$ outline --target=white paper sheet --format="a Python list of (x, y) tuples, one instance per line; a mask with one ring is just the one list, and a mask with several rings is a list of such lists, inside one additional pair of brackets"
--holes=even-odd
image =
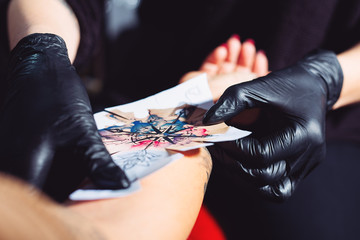
[(114, 190), (98, 189), (94, 186), (92, 185), (88, 185), (83, 188), (79, 189), (75, 191), (69, 196), (70, 200), (77, 201), (96, 200), (110, 198), (125, 197), (131, 194), (141, 190), (141, 186), (139, 181), (134, 181), (136, 182), (132, 182), (131, 186), (127, 189), (121, 190)]
[[(138, 180), (154, 172), (168, 164), (182, 157), (181, 153), (173, 153), (168, 151), (164, 148), (135, 148), (131, 147), (125, 151), (116, 152), (116, 149), (110, 152), (114, 161), (123, 169), (131, 181), (133, 181), (132, 185), (129, 189), (119, 190), (106, 190), (94, 189), (93, 185), (76, 191), (70, 195), (70, 200), (88, 200), (126, 196), (140, 189), (140, 185)], [(213, 105), (212, 96), (207, 81), (206, 75), (202, 74), (197, 77), (177, 86), (144, 99), (124, 105), (107, 108), (106, 110), (112, 112), (118, 111), (125, 112), (132, 112), (136, 118), (147, 118), (149, 109), (164, 109), (175, 108), (186, 104), (199, 107), (203, 109), (208, 109)], [(225, 134), (217, 134), (213, 135), (205, 141), (198, 142), (194, 145), (185, 146), (180, 150), (185, 151), (196, 148), (212, 145), (214, 142), (235, 140), (251, 133), (230, 127), (229, 127)], [(99, 130), (114, 126), (121, 128), (125, 123), (121, 121), (121, 118), (109, 118), (109, 112), (103, 111), (94, 115), (97, 126)]]
[(142, 178), (152, 173), (170, 163), (174, 161), (183, 157), (183, 155), (179, 153), (171, 154), (166, 151), (143, 150), (141, 151), (136, 151), (120, 153), (116, 154), (112, 156), (115, 163), (121, 167), (126, 173), (130, 181), (134, 181)]

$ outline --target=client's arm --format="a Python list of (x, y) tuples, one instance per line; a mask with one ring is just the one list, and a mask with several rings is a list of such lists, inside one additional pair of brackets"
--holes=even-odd
[(96, 226), (106, 235), (108, 239), (118, 239), (119, 236), (124, 239), (173, 239), (186, 239), (194, 224), (200, 208), (206, 186), (212, 167), (212, 162), (209, 154), (205, 148), (186, 152), (186, 156), (170, 164), (165, 167), (141, 180), (142, 190), (127, 197), (94, 201), (72, 202), (69, 207), (72, 210), (85, 217)]
[(0, 223), (0, 239), (37, 239), (60, 240), (66, 239), (69, 240), (81, 240), (85, 239), (94, 240), (101, 240), (105, 239), (102, 233), (96, 229), (93, 225), (84, 218), (76, 214), (62, 206), (55, 203), (28, 184), (11, 176), (0, 173), (0, 210), (1, 214)]
[(71, 202), (67, 208), (52, 201), (33, 188), (16, 179), (10, 178), (0, 174), (0, 210), (1, 214), (0, 223), (0, 239), (130, 239), (154, 239), (158, 240), (165, 239), (186, 239), (194, 224), (202, 202), (204, 193), (211, 170), (212, 164), (210, 156), (205, 148), (184, 153), (186, 156), (170, 164), (141, 180), (141, 190), (127, 197), (93, 201)]
[(232, 85), (251, 80), (258, 77), (266, 75), (268, 72), (268, 60), (264, 52), (260, 50), (257, 51), (253, 41), (249, 39), (241, 43), (238, 35), (233, 35), (223, 44), (215, 48), (204, 61), (198, 71), (194, 71), (187, 73), (180, 79), (180, 83), (184, 82), (202, 73), (206, 73), (208, 77), (208, 83), (215, 102), (216, 102), (227, 88)]

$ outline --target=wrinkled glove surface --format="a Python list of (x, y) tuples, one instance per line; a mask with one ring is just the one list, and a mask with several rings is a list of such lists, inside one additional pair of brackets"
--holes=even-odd
[(217, 146), (223, 151), (222, 157), (229, 156), (235, 162), (239, 173), (255, 186), (257, 187), (260, 193), (273, 200), (283, 200), (288, 198), (292, 195), (298, 184), (313, 168), (325, 158), (325, 119), (327, 111), (331, 109), (339, 97), (342, 88), (343, 76), (342, 70), (335, 54), (329, 51), (318, 50), (295, 64), (285, 69), (273, 72), (264, 77), (232, 86), (226, 90), (219, 100), (205, 115), (203, 121), (207, 124), (229, 121), (243, 111), (256, 108), (260, 109), (260, 114), (256, 122), (247, 128), (253, 133), (247, 137), (239, 139), (234, 142), (221, 143)]
[(41, 189), (58, 201), (62, 201), (83, 181), (85, 177), (89, 177), (96, 186), (102, 188), (116, 189), (128, 187), (130, 183), (123, 171), (114, 163), (102, 142), (95, 123), (87, 93), (75, 69), (71, 64), (69, 60), (65, 43), (62, 38), (52, 34), (32, 34), (22, 39), (12, 51), (9, 62), (8, 77), (9, 90), (0, 117), (1, 139), (0, 160), (0, 170), (19, 177)]

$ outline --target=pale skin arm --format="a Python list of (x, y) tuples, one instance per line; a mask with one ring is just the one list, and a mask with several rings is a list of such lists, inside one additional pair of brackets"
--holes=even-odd
[(68, 207), (73, 211), (85, 217), (96, 226), (109, 239), (170, 239), (174, 240), (179, 239), (186, 239), (190, 232), (195, 222), (203, 200), (204, 193), (211, 172), (212, 164), (210, 156), (206, 149), (200, 149), (187, 152), (185, 157), (174, 162), (141, 180), (142, 190), (127, 197), (97, 201), (74, 202)]
[(352, 48), (338, 55), (338, 59), (343, 70), (344, 78), (342, 90), (340, 96), (338, 100), (332, 109), (336, 109), (348, 105), (358, 102), (360, 102), (360, 47), (360, 43)]
[(80, 28), (76, 17), (71, 9), (68, 5), (65, 0), (11, 0), (8, 10), (8, 34), (10, 46), (12, 50), (21, 39), (33, 33), (50, 33), (55, 34), (63, 38), (67, 46), (69, 57), (72, 63), (74, 61), (80, 40)]
[(167, 240), (186, 239), (194, 224), (201, 206), (212, 166), (212, 161), (206, 148), (185, 152), (185, 157), (170, 164), (141, 180), (141, 190), (127, 197), (94, 201), (72, 202), (68, 203), (68, 207), (54, 203), (39, 192), (27, 185), (15, 179), (10, 179), (0, 174), (0, 211), (3, 215), (0, 219), (0, 239), (111, 239), (134, 239), (138, 240), (145, 239)]
[(0, 210), (1, 214), (0, 223), (0, 239), (37, 239), (60, 240), (66, 239), (69, 240), (81, 240), (85, 239), (94, 240), (105, 240), (104, 235), (89, 222), (81, 216), (52, 201), (37, 190), (20, 180), (4, 174), (0, 173)]

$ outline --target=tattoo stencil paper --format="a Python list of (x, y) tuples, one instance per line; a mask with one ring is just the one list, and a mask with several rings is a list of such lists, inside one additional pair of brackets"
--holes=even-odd
[(140, 185), (138, 180), (160, 169), (166, 165), (182, 157), (181, 151), (185, 151), (211, 145), (215, 142), (234, 140), (246, 136), (249, 132), (229, 127), (224, 124), (220, 124), (209, 126), (201, 126), (203, 114), (212, 104), (212, 96), (207, 83), (206, 75), (204, 74), (177, 86), (144, 99), (131, 103), (109, 108), (94, 115), (102, 139), (113, 159), (125, 172), (132, 184), (129, 189), (117, 190), (101, 190), (89, 185), (72, 193), (69, 199), (76, 200), (90, 200), (126, 196), (140, 189)]
[(220, 124), (209, 127), (199, 126), (201, 122), (202, 117), (206, 110), (192, 106), (187, 105), (172, 109), (152, 110), (148, 111), (149, 115), (144, 118), (137, 118), (131, 113), (126, 113), (116, 109), (110, 111), (106, 111), (105, 117), (119, 124), (108, 126), (99, 130), (101, 136), (104, 144), (115, 161), (126, 173), (132, 181), (143, 177), (173, 161), (182, 157), (182, 154), (170, 150), (185, 151), (213, 144), (203, 142), (211, 138), (215, 134), (224, 133), (228, 127), (224, 124)]
[(111, 154), (127, 151), (152, 150), (165, 150), (163, 149), (184, 151), (200, 147), (204, 145), (204, 141), (211, 138), (215, 134), (225, 133), (228, 127), (224, 124), (219, 124), (207, 127), (205, 126), (200, 126), (201, 120), (205, 110), (192, 106), (184, 106), (173, 109), (159, 110), (149, 110), (149, 115), (145, 118), (140, 119), (135, 118), (133, 114), (125, 113), (118, 110), (114, 110), (108, 113), (106, 117), (111, 118), (119, 122), (119, 125), (115, 125), (109, 126), (100, 130), (100, 134), (106, 147)]

